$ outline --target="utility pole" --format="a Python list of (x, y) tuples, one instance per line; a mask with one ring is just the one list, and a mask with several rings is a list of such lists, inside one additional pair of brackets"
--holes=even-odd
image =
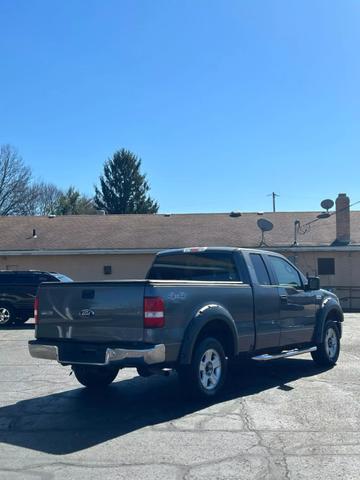
[(276, 197), (277, 197), (281, 196), (279, 195), (274, 192), (273, 192), (267, 196), (272, 196), (273, 204), (273, 212), (276, 212)]

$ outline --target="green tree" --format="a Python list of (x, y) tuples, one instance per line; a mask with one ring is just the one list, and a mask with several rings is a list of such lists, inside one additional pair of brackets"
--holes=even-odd
[(99, 188), (95, 187), (95, 204), (98, 209), (102, 209), (111, 214), (137, 214), (156, 213), (159, 208), (159, 204), (148, 195), (150, 188), (145, 175), (141, 174), (141, 159), (125, 148), (115, 152), (112, 158), (107, 160), (104, 165), (104, 173), (100, 177), (100, 184)]
[(58, 200), (56, 208), (54, 210), (55, 215), (71, 215), (88, 214), (92, 214), (96, 213), (92, 199), (81, 194), (76, 188), (71, 186), (66, 192), (62, 194)]

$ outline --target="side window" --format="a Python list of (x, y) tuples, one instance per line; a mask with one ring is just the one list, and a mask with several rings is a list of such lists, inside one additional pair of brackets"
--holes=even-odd
[(32, 283), (30, 276), (25, 274), (15, 274), (14, 277), (14, 283), (21, 285), (26, 285)]
[(257, 279), (259, 284), (262, 285), (270, 285), (271, 283), (269, 275), (266, 266), (262, 257), (260, 254), (250, 254), (251, 260), (254, 267)]
[(56, 280), (49, 275), (40, 275), (35, 277), (34, 282), (35, 283), (39, 284), (43, 282), (50, 282)]
[(38, 285), (40, 281), (39, 279), (39, 275), (37, 274), (22, 274), (17, 276), (19, 285), (20, 284), (31, 285)]
[(292, 286), (296, 288), (302, 288), (302, 284), (300, 276), (296, 269), (286, 261), (280, 257), (270, 256), (268, 257), (274, 271), (278, 281), (278, 284), (284, 286)]
[(12, 279), (13, 275), (5, 273), (1, 273), (3, 274), (0, 274), (0, 284), (6, 284), (13, 283)]

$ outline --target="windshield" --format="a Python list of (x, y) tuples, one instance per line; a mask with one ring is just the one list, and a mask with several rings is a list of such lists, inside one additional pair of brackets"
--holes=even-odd
[(65, 275), (58, 273), (56, 273), (52, 272), (51, 275), (56, 278), (61, 282), (73, 282), (73, 280)]

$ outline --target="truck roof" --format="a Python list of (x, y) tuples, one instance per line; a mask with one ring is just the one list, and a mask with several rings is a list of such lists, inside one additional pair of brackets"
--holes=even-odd
[(205, 246), (207, 247), (201, 246), (203, 247), (187, 247), (179, 249), (180, 248), (174, 249), (169, 249), (158, 252), (157, 256), (158, 255), (183, 254), (181, 253), (199, 253), (207, 251), (208, 252), (241, 251), (245, 251), (257, 253), (268, 254), (272, 254), (281, 256), (277, 252), (273, 252), (268, 250), (261, 249), (245, 248), (236, 247), (216, 246)]
[(5, 274), (3, 273), (10, 274), (54, 274), (58, 275), (60, 273), (51, 271), (32, 270), (0, 270), (0, 274)]

